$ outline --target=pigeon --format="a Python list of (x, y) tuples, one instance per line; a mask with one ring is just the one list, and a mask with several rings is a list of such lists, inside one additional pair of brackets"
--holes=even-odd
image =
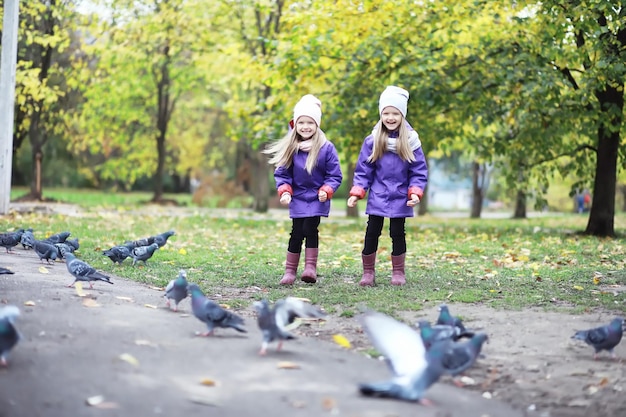
[(44, 241), (35, 241), (33, 248), (35, 252), (38, 256), (41, 262), (45, 259), (48, 264), (50, 261), (54, 261), (52, 263), (59, 257), (58, 249), (54, 244)]
[(208, 332), (199, 334), (205, 336), (213, 335), (215, 327), (226, 328), (232, 328), (243, 333), (247, 333), (244, 327), (244, 320), (239, 316), (222, 308), (220, 305), (209, 299), (205, 296), (197, 284), (192, 283), (188, 285), (188, 290), (191, 294), (191, 302), (193, 315), (208, 326)]
[(20, 339), (20, 335), (15, 326), (15, 319), (19, 316), (20, 312), (18, 307), (11, 305), (9, 305), (4, 307), (0, 308), (0, 366), (7, 366), (7, 359), (9, 352), (13, 349)]
[[(488, 336), (483, 333), (479, 333), (472, 336), (468, 341), (454, 343), (448, 342), (446, 346), (442, 348), (444, 355), (442, 361), (442, 365), (446, 373), (454, 377), (460, 374), (469, 368), (474, 364), (480, 353), (484, 342), (488, 340)], [(454, 383), (459, 386), (464, 385), (454, 379)]]
[(620, 317), (616, 317), (607, 325), (585, 330), (576, 331), (572, 339), (582, 340), (586, 343), (594, 348), (594, 359), (597, 359), (597, 356), (600, 351), (605, 350), (609, 352), (612, 358), (617, 358), (613, 350), (621, 341), (623, 333), (623, 327), (624, 319)]
[(89, 264), (75, 257), (74, 253), (66, 253), (66, 266), (71, 275), (73, 275), (75, 279), (68, 287), (72, 287), (77, 281), (85, 281), (89, 282), (90, 288), (93, 288), (93, 281), (103, 281), (113, 285), (109, 277), (97, 271)]
[(383, 314), (373, 311), (365, 311), (358, 319), (375, 349), (384, 356), (393, 374), (393, 378), (389, 381), (359, 384), (359, 390), (363, 395), (393, 398), (425, 404), (431, 403), (423, 397), (427, 389), (438, 380), (445, 371), (442, 364), (443, 356), (447, 343), (443, 342), (435, 345), (427, 352), (419, 334), (409, 326)]
[(178, 311), (178, 304), (184, 299), (188, 296), (188, 284), (186, 279), (187, 275), (186, 270), (180, 270), (177, 278), (170, 281), (166, 287), (165, 292), (165, 297), (167, 304), (167, 306), (171, 308), (170, 300), (174, 300), (175, 304), (174, 311)]
[(444, 324), (431, 325), (429, 321), (425, 320), (418, 321), (418, 326), (422, 339), (427, 350), (435, 343), (446, 340), (456, 341), (461, 338), (470, 338), (474, 336), (474, 332), (466, 330), (461, 330), (457, 327)]
[(57, 249), (59, 257), (59, 259), (63, 259), (66, 258), (66, 254), (69, 253), (73, 253), (75, 249), (72, 245), (65, 243), (55, 243), (54, 245)]
[(78, 237), (74, 239), (66, 239), (64, 243), (73, 248), (72, 252), (73, 252), (79, 249), (80, 246)]
[(0, 274), (14, 274), (14, 272), (9, 269), (2, 267), (0, 267)]
[(156, 250), (160, 248), (157, 243), (153, 243), (147, 246), (142, 246), (136, 247), (132, 249), (130, 255), (133, 259), (133, 266), (139, 261), (143, 261), (144, 265), (147, 265), (147, 260), (151, 258)]
[(20, 243), (23, 247), (23, 249), (32, 249), (34, 245), (35, 239), (33, 234), (33, 230), (34, 229), (30, 228), (26, 230), (25, 230), (20, 239)]
[(293, 334), (289, 333), (287, 327), (289, 324), (293, 323), (296, 317), (307, 318), (324, 318), (326, 314), (316, 307), (299, 298), (293, 297), (287, 297), (276, 302), (273, 308), (270, 308), (269, 303), (266, 299), (254, 302), (253, 305), (257, 312), (257, 321), (263, 335), (262, 345), (259, 354), (265, 356), (268, 344), (278, 339), (277, 351), (281, 349), (283, 341), (297, 338)]
[(49, 243), (55, 244), (56, 243), (64, 243), (66, 240), (71, 234), (70, 232), (66, 231), (58, 233), (52, 235), (45, 239), (43, 240)]
[(5, 233), (0, 234), (0, 247), (4, 247), (7, 253), (12, 253), (12, 248), (18, 245), (24, 232), (24, 229), (19, 229), (18, 231)]
[(167, 231), (155, 236), (154, 243), (158, 244), (159, 248), (164, 246), (167, 242), (167, 240), (176, 233), (172, 230), (169, 231)]
[(121, 245), (115, 246), (107, 250), (103, 251), (103, 255), (107, 256), (114, 263), (122, 264), (125, 259), (131, 256), (131, 251), (134, 247), (128, 244), (124, 244), (126, 245)]
[(450, 312), (446, 304), (441, 304), (439, 308), (439, 315), (436, 324), (440, 325), (441, 324), (453, 326), (457, 327), (463, 333), (466, 329), (462, 322), (460, 318), (453, 316)]

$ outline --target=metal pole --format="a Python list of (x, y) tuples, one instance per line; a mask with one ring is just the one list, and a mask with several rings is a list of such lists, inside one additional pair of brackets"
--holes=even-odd
[(2, 30), (2, 46), (0, 60), (0, 215), (7, 214), (9, 210), (11, 183), (14, 116), (15, 86), (19, 17), (19, 0), (4, 0), (4, 12)]

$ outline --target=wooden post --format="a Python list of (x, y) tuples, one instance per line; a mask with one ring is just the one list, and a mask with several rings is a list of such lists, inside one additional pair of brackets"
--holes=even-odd
[(2, 47), (0, 59), (0, 215), (7, 214), (9, 209), (11, 186), (12, 167), (15, 87), (19, 17), (19, 0), (4, 0), (4, 12), (2, 28)]

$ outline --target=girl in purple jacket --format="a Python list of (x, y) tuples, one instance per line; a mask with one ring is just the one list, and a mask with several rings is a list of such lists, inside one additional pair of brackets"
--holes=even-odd
[(362, 254), (363, 273), (360, 286), (373, 286), (375, 282), (375, 264), (379, 238), (381, 234), (385, 217), (390, 218), (390, 236), (392, 240), (392, 272), (391, 285), (402, 285), (406, 284), (405, 269), (406, 239), (405, 234), (405, 218), (414, 216), (414, 207), (421, 201), (427, 182), (427, 165), (418, 135), (405, 120), (409, 95), (408, 91), (395, 86), (388, 86), (381, 95), (379, 102), (380, 121), (376, 125), (372, 133), (364, 141), (356, 164), (353, 183), (347, 203), (349, 207), (355, 207), (358, 200), (363, 198), (369, 189), (366, 212), (369, 216), (365, 236)]
[(274, 176), (280, 203), (289, 206), (292, 228), (287, 251), (285, 273), (280, 282), (283, 285), (291, 285), (295, 280), (303, 243), (305, 241), (305, 268), (301, 276), (302, 282), (315, 283), (317, 279), (317, 265), (319, 242), (318, 228), (321, 216), (328, 217), (330, 209), (330, 200), (341, 184), (342, 176), (337, 150), (320, 128), (321, 118), (321, 103), (314, 96), (306, 95), (294, 106), (293, 127), (281, 140), (274, 143), (264, 152), (272, 155), (268, 163), (276, 166)]

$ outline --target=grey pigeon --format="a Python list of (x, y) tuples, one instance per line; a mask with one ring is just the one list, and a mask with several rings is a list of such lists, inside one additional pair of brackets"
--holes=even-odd
[[(446, 345), (442, 348), (443, 352), (442, 365), (446, 373), (454, 377), (462, 373), (473, 365), (477, 359), (484, 343), (489, 337), (483, 333), (479, 333), (474, 335), (471, 339), (464, 342), (458, 342), (454, 343), (449, 341), (443, 341)], [(462, 383), (454, 381), (456, 385), (462, 385)], [(443, 342), (437, 342), (436, 345)]]
[(200, 335), (207, 336), (213, 335), (215, 327), (226, 328), (232, 328), (243, 333), (247, 333), (244, 327), (244, 320), (239, 316), (231, 312), (226, 310), (216, 303), (205, 296), (197, 284), (192, 283), (188, 285), (188, 290), (191, 295), (191, 302), (193, 315), (207, 325), (208, 331)]
[(71, 275), (73, 275), (75, 279), (68, 287), (72, 287), (77, 281), (82, 281), (89, 282), (90, 288), (93, 288), (93, 281), (103, 281), (113, 285), (109, 277), (97, 271), (89, 264), (75, 257), (74, 253), (66, 253), (66, 266)]
[(73, 246), (66, 243), (55, 243), (54, 245), (57, 249), (59, 257), (59, 259), (65, 259), (67, 253), (73, 253), (75, 249), (74, 248)]
[(62, 231), (64, 232), (57, 233), (50, 236), (43, 240), (49, 243), (55, 244), (56, 243), (64, 243), (66, 240), (71, 234), (71, 233), (67, 231)]
[(79, 239), (77, 238), (73, 238), (75, 239), (66, 239), (64, 243), (73, 248), (72, 252), (79, 249), (80, 248)]
[(35, 241), (33, 248), (35, 252), (38, 256), (41, 262), (45, 259), (47, 263), (54, 262), (59, 256), (58, 249), (51, 243), (44, 241)]
[(132, 249), (130, 255), (133, 259), (133, 266), (139, 261), (143, 261), (144, 265), (147, 265), (147, 260), (151, 258), (156, 250), (160, 248), (157, 243), (153, 243), (147, 246), (140, 246)]
[(0, 274), (14, 274), (14, 272), (9, 269), (2, 267), (0, 267)]
[(7, 360), (9, 352), (13, 349), (20, 339), (20, 335), (15, 326), (15, 319), (19, 316), (20, 312), (18, 307), (11, 305), (9, 305), (4, 307), (0, 308), (0, 366), (7, 366)]
[(176, 233), (172, 230), (169, 231), (167, 231), (155, 236), (154, 243), (157, 243), (159, 247), (163, 247), (167, 242), (167, 240)]
[(121, 264), (127, 258), (131, 256), (131, 251), (134, 247), (129, 244), (124, 244), (126, 245), (121, 245), (115, 246), (107, 250), (103, 251), (103, 255), (107, 256), (114, 264), (116, 263)]
[(441, 325), (441, 324), (455, 326), (462, 332), (466, 330), (465, 326), (463, 324), (461, 319), (452, 315), (449, 310), (448, 306), (442, 303), (439, 307), (439, 315), (436, 324)]
[(24, 232), (24, 229), (19, 229), (14, 232), (9, 232), (0, 234), (0, 247), (4, 247), (7, 253), (12, 252), (12, 248), (18, 245)]
[(594, 348), (594, 359), (597, 359), (597, 356), (600, 351), (607, 350), (615, 360), (616, 356), (613, 349), (620, 343), (623, 333), (623, 327), (624, 319), (620, 317), (616, 317), (607, 325), (585, 330), (576, 331), (572, 339), (582, 340), (586, 343)]
[(436, 344), (427, 352), (419, 334), (409, 326), (383, 314), (373, 311), (365, 311), (358, 319), (375, 349), (383, 355), (393, 374), (393, 378), (388, 381), (359, 384), (359, 390), (363, 395), (393, 398), (409, 401), (418, 401), (424, 404), (430, 403), (424, 397), (426, 390), (439, 379), (445, 371), (442, 365), (443, 349), (447, 343)]
[(257, 321), (263, 335), (262, 345), (259, 354), (262, 355), (266, 354), (268, 344), (278, 339), (277, 351), (281, 349), (283, 341), (297, 338), (287, 330), (287, 326), (294, 322), (295, 318), (299, 317), (304, 318), (324, 318), (326, 314), (316, 307), (299, 298), (293, 297), (287, 297), (276, 302), (273, 308), (270, 308), (268, 300), (257, 301), (252, 304), (257, 312)]
[(31, 228), (27, 228), (29, 229), (25, 230), (20, 239), (20, 243), (23, 247), (25, 249), (32, 249), (34, 245), (35, 239), (33, 233), (33, 229)]
[(461, 338), (471, 338), (475, 333), (467, 330), (462, 330), (458, 327), (444, 324), (432, 325), (428, 320), (419, 320), (418, 325), (419, 331), (427, 351), (434, 343), (445, 340), (456, 341)]
[(171, 309), (170, 300), (174, 300), (175, 305), (174, 307), (174, 311), (178, 311), (178, 304), (184, 299), (188, 296), (188, 291), (187, 274), (185, 270), (180, 270), (177, 278), (170, 281), (165, 289), (165, 297), (167, 304)]

